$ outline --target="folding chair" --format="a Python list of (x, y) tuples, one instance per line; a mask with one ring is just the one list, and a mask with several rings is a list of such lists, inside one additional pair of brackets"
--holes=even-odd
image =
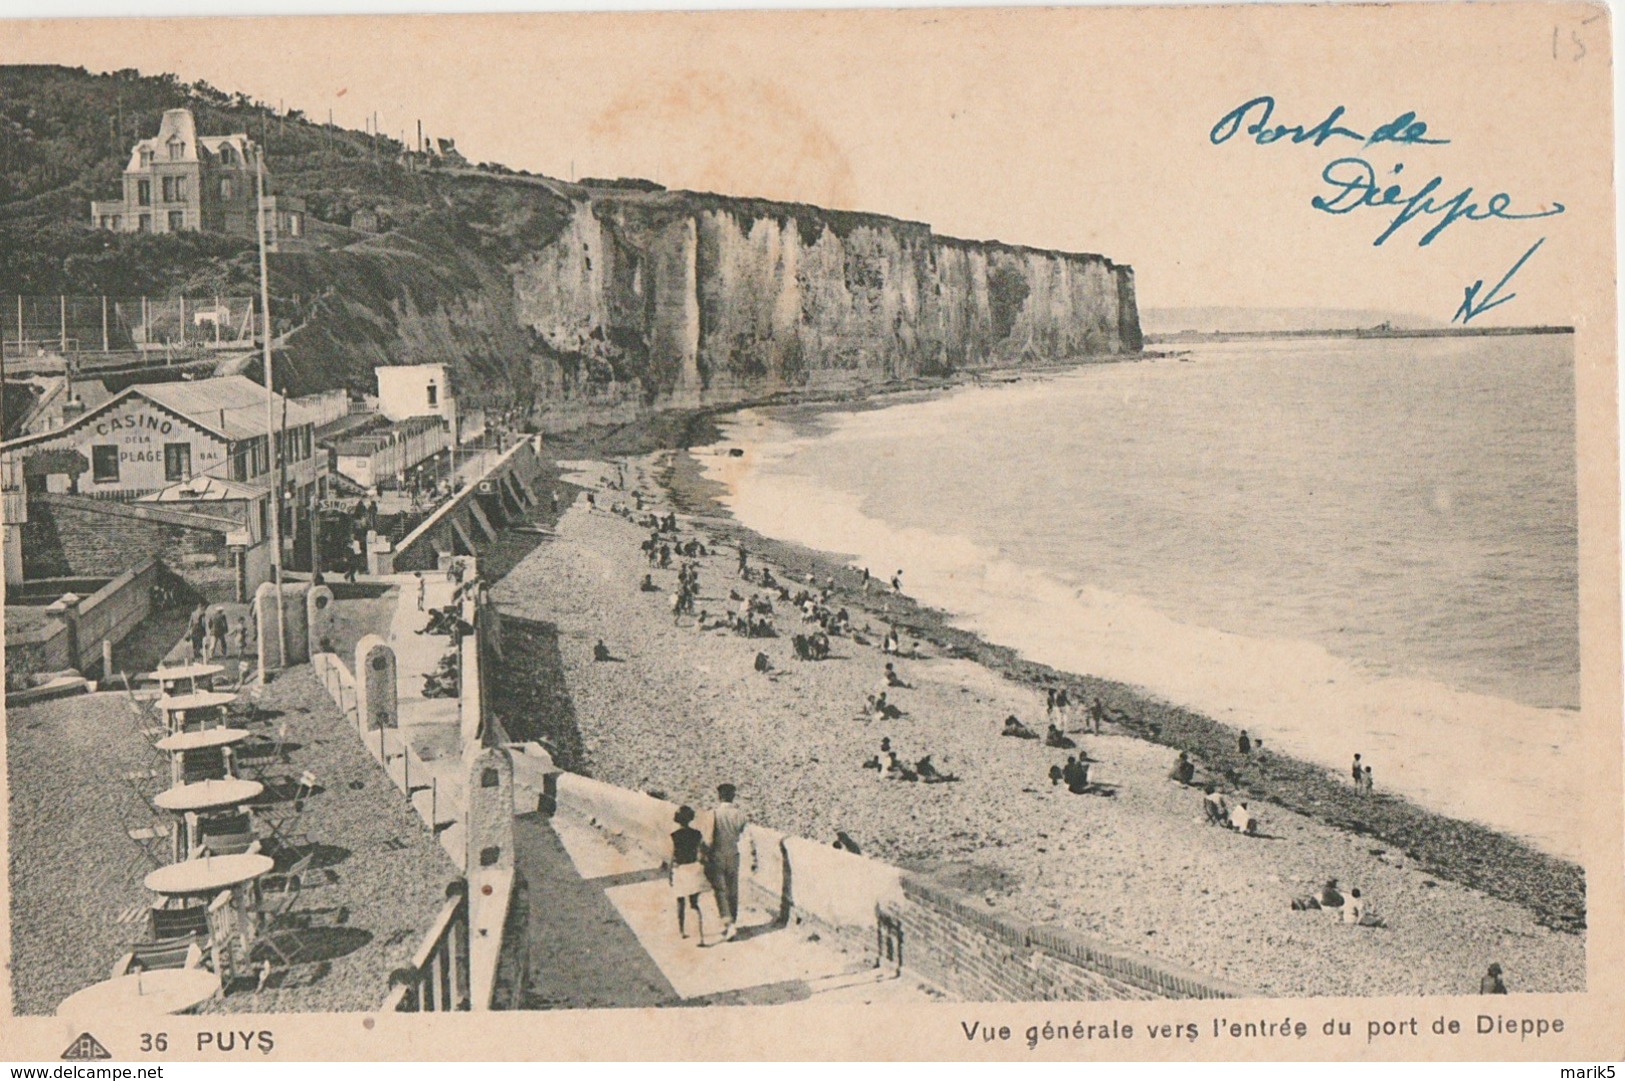
[(287, 966), (292, 966), (304, 947), (299, 935), (305, 928), (292, 911), (303, 890), (302, 876), (311, 863), (314, 853), (306, 853), (288, 872), (263, 876), (259, 881), (262, 929), (256, 944), (265, 946)]
[(263, 693), (263, 685), (257, 685), (245, 693), (241, 692), (241, 681), (238, 688), (233, 691), (238, 695), (226, 707), (227, 723), (239, 726), (257, 724), (261, 719), (261, 697)]
[(159, 815), (159, 810), (152, 802), (152, 797), (163, 789), (165, 773), (155, 768), (128, 771), (120, 775), (121, 780), (144, 806), (154, 815)]
[(265, 739), (242, 745), (235, 751), (234, 758), (239, 768), (254, 773), (254, 779), (264, 782), (271, 768), (285, 763), (288, 726), (285, 720), (278, 728), (274, 739)]
[(126, 830), (128, 838), (135, 842), (155, 868), (168, 864), (173, 842), (173, 824), (168, 822), (155, 821), (150, 825), (130, 828)]
[[(301, 785), (293, 800), (286, 804), (267, 805), (257, 808), (259, 818), (265, 828), (264, 847), (277, 852), (296, 850), (309, 842), (309, 838), (299, 832), (298, 827), (304, 811), (304, 800), (315, 781), (308, 771), (301, 778)], [(310, 778), (310, 785), (304, 784), (306, 778)]]
[(121, 672), (120, 677), (123, 683), (127, 706), (130, 711), (133, 725), (149, 742), (166, 734), (161, 721), (153, 715), (150, 705), (135, 697), (127, 674)]

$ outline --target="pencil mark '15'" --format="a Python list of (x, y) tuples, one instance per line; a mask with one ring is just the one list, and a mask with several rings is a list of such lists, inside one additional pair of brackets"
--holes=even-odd
[[(1407, 194), (1400, 183), (1381, 184), (1372, 165), (1360, 157), (1343, 157), (1330, 162), (1322, 171), (1321, 179), (1334, 190), (1330, 196), (1316, 194), (1311, 201), (1312, 208), (1331, 214), (1345, 214), (1364, 208), (1397, 209), (1386, 228), (1373, 240), (1373, 246), (1380, 246), (1398, 230), (1418, 215), (1438, 215), (1441, 219), (1420, 237), (1417, 245), (1424, 248), (1456, 221), (1517, 220), (1541, 218), (1563, 213), (1566, 206), (1554, 202), (1550, 208), (1532, 212), (1516, 212), (1511, 209), (1512, 197), (1504, 192), (1497, 192), (1481, 204), (1474, 199), (1474, 189), (1469, 185), (1447, 199), (1439, 195), (1444, 180), (1437, 175), (1416, 191)], [(1405, 166), (1396, 164), (1391, 175), (1399, 174)]]
[(1451, 140), (1427, 137), (1428, 125), (1409, 109), (1365, 135), (1339, 123), (1347, 110), (1341, 105), (1334, 107), (1323, 120), (1307, 128), (1302, 125), (1272, 124), (1276, 103), (1272, 96), (1261, 95), (1246, 102), (1224, 115), (1210, 131), (1210, 141), (1217, 146), (1243, 132), (1251, 136), (1256, 145), (1268, 145), (1284, 140), (1294, 144), (1309, 143), (1318, 148), (1333, 138), (1348, 139), (1368, 146), (1382, 143), (1443, 145)]
[(1523, 254), (1486, 295), (1480, 300), (1479, 295), (1485, 283), (1480, 279), (1464, 289), (1464, 299), (1450, 322), (1460, 321), (1463, 325), (1492, 308), (1508, 302), (1516, 297), (1517, 293), (1509, 293), (1504, 297), (1499, 295), (1501, 289), (1507, 286), (1512, 279), (1545, 241), (1543, 236)]
[(1584, 58), (1587, 53), (1586, 47), (1577, 30), (1570, 29), (1567, 41), (1560, 41), (1560, 28), (1554, 26), (1552, 33), (1552, 55), (1554, 59), (1560, 59), (1567, 58), (1576, 63)]

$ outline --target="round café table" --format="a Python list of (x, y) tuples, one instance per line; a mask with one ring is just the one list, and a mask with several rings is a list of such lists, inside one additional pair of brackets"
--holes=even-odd
[(152, 800), (159, 808), (175, 812), (204, 811), (249, 802), (263, 793), (265, 787), (259, 782), (234, 778), (225, 778), (178, 785), (156, 795)]
[(190, 847), (191, 838), (187, 836), (184, 826), (185, 812), (199, 812), (234, 806), (253, 800), (263, 793), (265, 787), (260, 782), (228, 777), (184, 784), (177, 784), (153, 797), (154, 806), (177, 813), (172, 850), (175, 859), (179, 860)]
[(56, 1015), (90, 1018), (123, 1016), (154, 1017), (181, 1012), (201, 1004), (220, 989), (219, 976), (205, 969), (164, 969), (115, 977), (86, 987), (65, 999), (56, 1010)]
[(211, 894), (257, 879), (273, 869), (274, 861), (269, 857), (255, 852), (231, 855), (194, 858), (167, 865), (151, 872), (144, 878), (144, 885), (151, 891), (169, 896)]
[(166, 693), (170, 692), (171, 684), (183, 681), (189, 682), (193, 691), (199, 690), (198, 680), (212, 680), (212, 677), (225, 671), (224, 666), (211, 663), (190, 663), (185, 665), (155, 669), (152, 674)]
[(222, 727), (213, 729), (179, 732), (160, 739), (155, 745), (158, 749), (171, 754), (172, 784), (177, 785), (182, 784), (183, 757), (185, 752), (218, 747), (228, 747), (249, 738), (250, 733), (243, 729)]
[(159, 750), (174, 753), (204, 749), (212, 747), (230, 745), (247, 739), (252, 734), (244, 729), (224, 727), (213, 729), (182, 732), (167, 736), (157, 741), (156, 746)]
[(235, 700), (236, 696), (225, 692), (205, 691), (198, 691), (187, 694), (161, 697), (157, 703), (165, 717), (167, 730), (172, 733), (179, 730), (187, 714), (198, 711), (215, 711)]

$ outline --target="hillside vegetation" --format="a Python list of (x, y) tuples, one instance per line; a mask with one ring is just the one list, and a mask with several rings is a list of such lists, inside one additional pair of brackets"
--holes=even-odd
[[(853, 211), (680, 191), (626, 178), (567, 183), (491, 165), (428, 165), (394, 140), (330, 126), (203, 84), (127, 71), (99, 75), (62, 67), (0, 67), (0, 251), (0, 294), (251, 295), (257, 290), (257, 253), (252, 239), (210, 234), (111, 234), (89, 226), (90, 200), (115, 196), (132, 143), (155, 132), (165, 109), (189, 107), (204, 134), (246, 133), (265, 147), (274, 190), (303, 198), (311, 221), (304, 243), (273, 254), (269, 266), (279, 389), (302, 393), (338, 386), (371, 391), (377, 365), (442, 361), (453, 365), (465, 395), (500, 408), (516, 408), (555, 430), (588, 420), (622, 421), (662, 405), (734, 400), (804, 386), (862, 386), (973, 367), (1047, 363), (1138, 351), (1141, 342), (1131, 270), (1100, 257), (938, 236), (928, 225)], [(377, 233), (354, 228), (359, 210), (377, 218)]]

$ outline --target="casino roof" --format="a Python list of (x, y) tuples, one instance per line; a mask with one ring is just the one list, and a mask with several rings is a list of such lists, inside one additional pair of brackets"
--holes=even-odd
[[(139, 384), (132, 385), (106, 402), (59, 428), (12, 440), (2, 445), (12, 448), (60, 438), (114, 410), (132, 396), (140, 396), (229, 443), (262, 436), (267, 433), (265, 388), (245, 376), (232, 375), (202, 380)], [(285, 409), (289, 429), (316, 422), (317, 414), (306, 405), (272, 392), (271, 411), (275, 427), (281, 428)]]

